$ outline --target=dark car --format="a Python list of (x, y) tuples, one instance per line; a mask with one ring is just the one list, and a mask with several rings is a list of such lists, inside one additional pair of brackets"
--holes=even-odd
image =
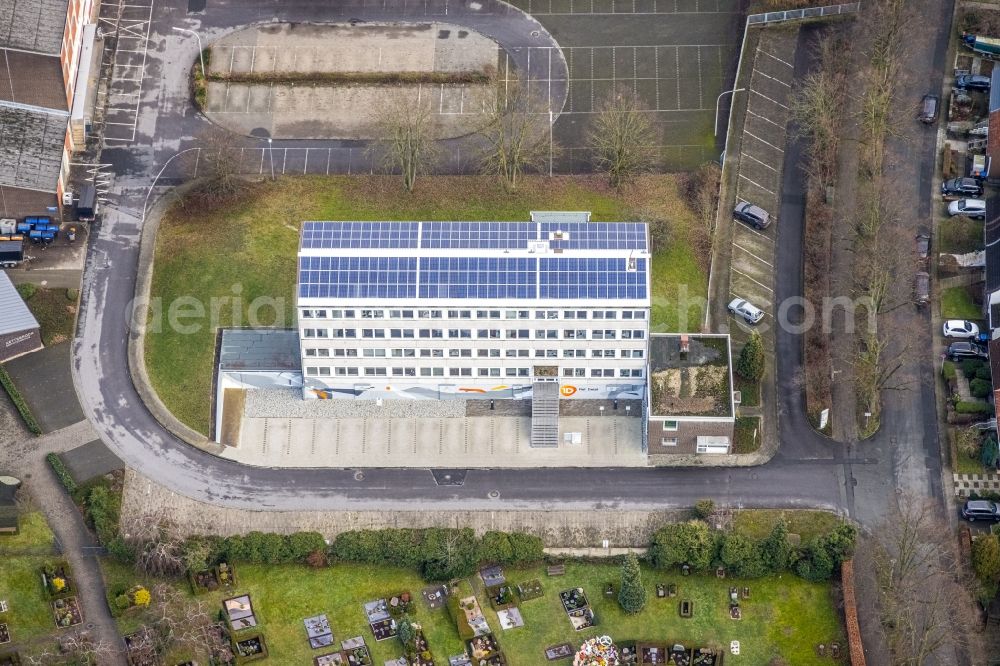
[(989, 520), (996, 521), (1000, 520), (1000, 509), (994, 502), (986, 500), (969, 500), (963, 506), (961, 510), (961, 516), (971, 522), (978, 520)]
[(991, 86), (991, 77), (983, 75), (964, 74), (957, 77), (955, 83), (955, 87), (961, 89), (984, 91), (989, 91)]
[(747, 224), (759, 230), (765, 229), (770, 223), (770, 217), (767, 211), (758, 206), (747, 202), (736, 205), (733, 214), (734, 218)]
[(979, 181), (974, 178), (968, 177), (956, 178), (944, 181), (941, 186), (942, 195), (947, 196), (965, 196), (967, 195), (978, 196), (982, 194), (983, 188)]
[(926, 124), (932, 124), (936, 122), (939, 112), (940, 101), (938, 96), (929, 94), (923, 97), (921, 104), (921, 110), (918, 117), (920, 121)]
[(950, 359), (954, 361), (969, 358), (978, 358), (983, 359), (988, 358), (988, 353), (978, 345), (971, 342), (955, 342), (950, 344), (947, 350), (947, 354)]

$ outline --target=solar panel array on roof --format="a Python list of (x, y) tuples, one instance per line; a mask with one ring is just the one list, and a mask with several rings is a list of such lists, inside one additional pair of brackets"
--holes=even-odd
[(503, 249), (525, 249), (529, 242), (538, 240), (537, 224), (501, 222), (423, 222), (420, 247), (432, 249), (446, 248)]
[(419, 288), (419, 298), (459, 299), (464, 298), (487, 299), (537, 299), (537, 259), (531, 258), (484, 257), (422, 257), (420, 261), (421, 278)]
[(417, 258), (413, 257), (342, 257), (301, 257), (299, 267), (299, 296), (312, 298), (416, 298), (416, 283)]
[(641, 258), (634, 260), (632, 268), (628, 266), (628, 261), (621, 258), (560, 258), (541, 258), (539, 280), (539, 299), (643, 299), (647, 297), (646, 271), (646, 260)]
[(307, 222), (303, 224), (301, 248), (305, 249), (388, 248), (416, 248), (420, 223), (412, 222)]
[(646, 246), (646, 225), (641, 223), (559, 223), (545, 222), (540, 224), (542, 240), (549, 240), (552, 249), (639, 249), (644, 250)]

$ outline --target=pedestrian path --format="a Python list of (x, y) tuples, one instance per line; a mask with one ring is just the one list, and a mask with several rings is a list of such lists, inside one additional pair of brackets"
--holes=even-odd
[(1000, 493), (1000, 474), (961, 474), (955, 473), (953, 476), (956, 497), (967, 497), (974, 493), (980, 494), (988, 492), (993, 493)]

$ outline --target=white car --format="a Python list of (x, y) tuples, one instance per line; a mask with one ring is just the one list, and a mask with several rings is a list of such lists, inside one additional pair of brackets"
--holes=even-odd
[(964, 320), (946, 320), (943, 325), (943, 335), (947, 338), (954, 338), (967, 339), (976, 338), (979, 334), (979, 328), (975, 323)]
[(749, 324), (756, 324), (764, 317), (764, 312), (746, 300), (737, 298), (730, 302), (728, 306), (729, 312), (735, 316), (741, 317)]
[(949, 216), (957, 216), (962, 215), (976, 219), (985, 219), (986, 213), (986, 202), (982, 199), (959, 199), (950, 203), (948, 207)]

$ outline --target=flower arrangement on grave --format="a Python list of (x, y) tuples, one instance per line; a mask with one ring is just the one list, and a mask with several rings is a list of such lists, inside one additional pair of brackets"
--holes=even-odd
[(602, 636), (586, 640), (578, 651), (574, 660), (574, 666), (619, 666), (618, 652), (610, 636)]

